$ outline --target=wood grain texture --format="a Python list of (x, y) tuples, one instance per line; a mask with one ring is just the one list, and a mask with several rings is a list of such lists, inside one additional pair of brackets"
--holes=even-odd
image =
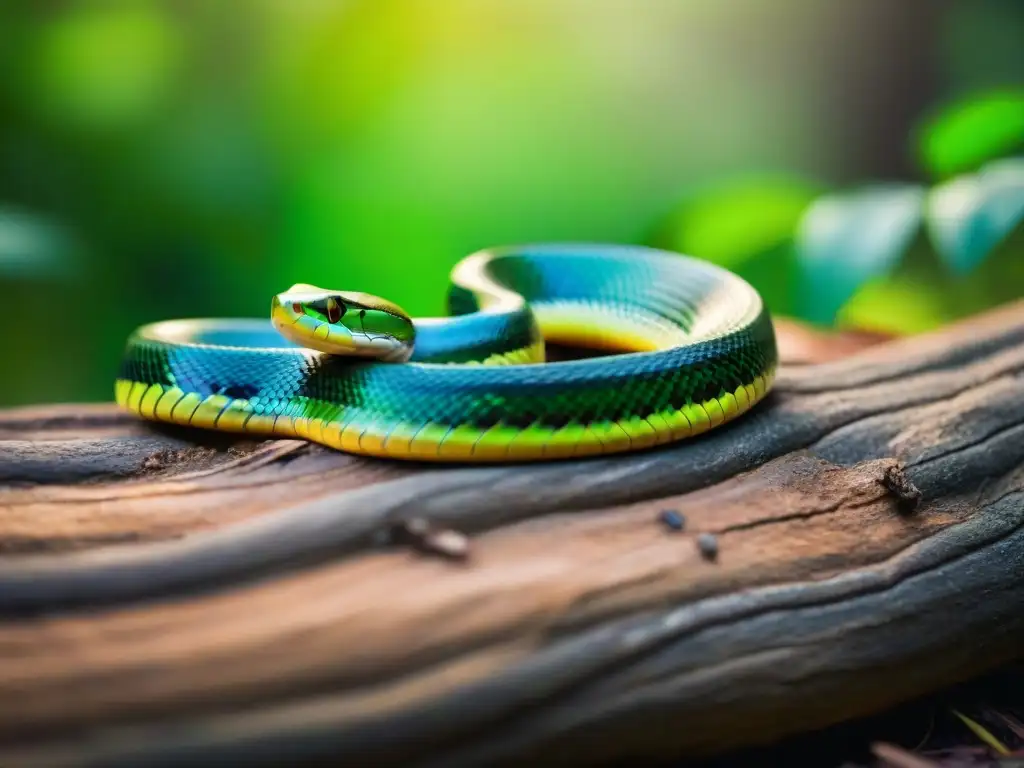
[[(979, 673), (1016, 656), (1024, 644), (1024, 313), (1021, 303), (928, 336), (885, 342), (829, 363), (784, 366), (770, 400), (733, 424), (679, 445), (624, 457), (512, 467), (447, 468), (359, 459), (296, 441), (253, 442), (144, 425), (105, 406), (30, 407), (0, 413), (0, 766), (179, 766), (200, 756), (204, 764), (374, 764), (399, 766), (586, 765), (710, 754), (861, 715)], [(414, 516), (470, 536), (469, 558), (447, 559), (390, 541), (382, 533)], [(681, 532), (658, 522), (664, 509), (686, 518)], [(717, 553), (698, 542), (713, 535)]]

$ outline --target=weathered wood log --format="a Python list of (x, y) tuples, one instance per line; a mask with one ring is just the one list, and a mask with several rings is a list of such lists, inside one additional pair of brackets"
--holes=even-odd
[[(692, 441), (631, 456), (516, 467), (445, 468), (359, 459), (295, 441), (254, 442), (145, 425), (104, 406), (15, 409), (0, 415), (0, 766), (182, 765), (198, 756), (203, 763), (393, 765), (397, 766), (576, 765), (709, 754), (862, 715), (981, 672), (1022, 653), (1024, 637), (1024, 306), (1020, 303), (927, 336), (893, 341), (828, 364), (784, 367), (771, 399), (739, 421)], [(468, 556), (424, 545), (408, 528), (413, 517), (469, 536)]]

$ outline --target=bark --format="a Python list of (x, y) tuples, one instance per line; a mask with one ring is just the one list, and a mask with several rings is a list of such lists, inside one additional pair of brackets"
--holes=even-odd
[(889, 341), (828, 363), (783, 366), (774, 395), (738, 422), (682, 444), (629, 456), (513, 467), (444, 468), (355, 458), (296, 441), (257, 442), (144, 425), (105, 406), (47, 406), (0, 413), (0, 765), (179, 766), (198, 757), (205, 763), (432, 766), (583, 765), (708, 755), (863, 715), (983, 672), (1020, 654), (1024, 632), (1024, 302), (923, 337)]

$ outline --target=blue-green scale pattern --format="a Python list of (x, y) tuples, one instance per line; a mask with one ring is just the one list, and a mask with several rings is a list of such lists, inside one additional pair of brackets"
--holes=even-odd
[[(481, 366), (353, 361), (290, 347), (278, 339), (275, 350), (178, 346), (145, 339), (132, 340), (120, 375), (128, 380), (172, 386), (204, 396), (217, 394), (250, 401), (256, 414), (355, 418), (366, 421), (471, 425), (484, 428), (500, 423), (521, 428), (538, 426), (556, 429), (568, 424), (641, 417), (709, 400), (748, 384), (777, 366), (775, 339), (769, 314), (759, 300), (723, 289), (721, 273), (694, 270), (690, 262), (643, 249), (606, 250), (597, 246), (527, 248), (496, 257), (488, 266), (487, 275), (533, 302), (569, 301), (607, 307), (611, 311), (647, 311), (685, 332), (696, 328), (703, 313), (723, 302), (736, 301), (736, 312), (707, 338), (664, 350), (537, 365)], [(480, 351), (495, 318), (513, 330), (495, 346), (537, 335), (531, 315), (521, 309), (492, 315), (475, 328), (465, 322), (462, 346)], [(480, 318), (472, 292), (454, 285), (449, 298), (452, 313)], [(445, 333), (442, 325), (430, 333)], [(264, 336), (252, 344), (267, 343)]]

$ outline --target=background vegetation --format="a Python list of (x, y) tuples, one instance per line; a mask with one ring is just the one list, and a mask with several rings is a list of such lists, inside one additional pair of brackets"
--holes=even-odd
[(265, 315), (270, 295), (298, 280), (382, 293), (418, 314), (441, 313), (448, 268), (463, 255), (486, 245), (554, 239), (650, 243), (712, 259), (746, 275), (776, 311), (824, 324), (851, 324), (913, 333), (1024, 293), (1022, 165), (1024, 141), (1024, 5), (1017, 0), (904, 0), (732, 0), (515, 0), (252, 0), (246, 3), (124, 1), (0, 4), (0, 284), (4, 308), (0, 344), (0, 405), (57, 400), (108, 400), (123, 340), (138, 323), (173, 316)]

